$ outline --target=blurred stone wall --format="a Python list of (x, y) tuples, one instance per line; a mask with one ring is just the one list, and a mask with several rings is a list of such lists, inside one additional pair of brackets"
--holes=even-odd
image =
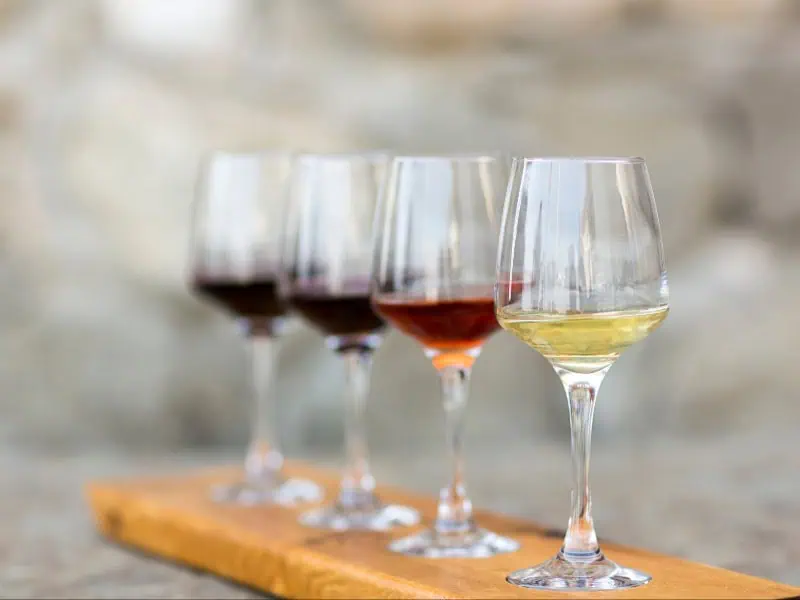
[[(374, 147), (422, 152), (496, 149), (533, 154), (638, 154), (648, 159), (661, 216), (672, 292), (672, 311), (662, 330), (620, 359), (602, 390), (596, 429), (600, 443), (612, 436), (646, 436), (665, 431), (687, 436), (768, 426), (775, 419), (800, 418), (793, 375), (800, 302), (800, 170), (794, 165), (800, 143), (800, 9), (792, 0), (578, 0), (542, 2), (523, 0), (169, 0), (3, 0), (0, 14), (0, 439), (16, 444), (51, 448), (162, 447), (242, 443), (246, 437), (246, 354), (230, 321), (185, 291), (187, 220), (198, 157), (209, 148), (347, 150)], [(559, 385), (543, 359), (503, 333), (493, 337), (475, 368), (469, 428), (470, 444), (497, 444), (510, 436), (563, 435), (568, 420)], [(440, 452), (441, 410), (435, 373), (415, 344), (392, 332), (376, 359), (369, 432), (377, 453), (407, 446)], [(339, 448), (342, 370), (316, 334), (298, 323), (287, 338), (279, 370), (289, 451)]]

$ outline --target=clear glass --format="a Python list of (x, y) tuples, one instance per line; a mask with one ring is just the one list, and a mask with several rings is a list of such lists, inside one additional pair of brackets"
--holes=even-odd
[(616, 564), (605, 557), (598, 544), (592, 519), (589, 483), (590, 440), (596, 395), (606, 373), (623, 350), (644, 338), (662, 322), (668, 312), (668, 289), (658, 217), (647, 167), (641, 158), (514, 158), (505, 206), (497, 264), (496, 303), (497, 317), (502, 326), (548, 359), (561, 379), (566, 392), (570, 414), (573, 484), (571, 515), (563, 545), (557, 555), (545, 563), (509, 574), (507, 580), (515, 585), (538, 589), (610, 590), (634, 587), (648, 583), (651, 576)]
[(273, 391), (274, 373), (279, 336), (283, 328), (286, 306), (279, 294), (280, 254), (283, 247), (282, 229), (288, 179), (292, 163), (291, 155), (280, 154), (235, 154), (218, 152), (211, 155), (202, 165), (192, 223), (191, 259), (192, 287), (195, 293), (218, 306), (236, 319), (251, 348), (254, 402), (251, 439), (245, 463), (244, 478), (230, 485), (217, 487), (212, 490), (215, 500), (245, 504), (274, 503), (289, 505), (304, 501), (315, 501), (321, 499), (321, 488), (311, 481), (295, 479), (286, 480), (282, 475), (284, 459), (279, 446), (278, 407)]
[(418, 522), (417, 512), (407, 507), (383, 504), (375, 493), (375, 482), (369, 467), (364, 417), (373, 354), (382, 341), (385, 323), (372, 309), (369, 297), (372, 231), (376, 201), (385, 173), (387, 157), (374, 155), (304, 155), (297, 159), (291, 183), (291, 204), (287, 229), (290, 233), (284, 266), (286, 277), (283, 292), (292, 308), (324, 336), (327, 344), (344, 362), (347, 380), (345, 420), (346, 460), (338, 497), (333, 504), (315, 509), (302, 515), (301, 522), (307, 526), (339, 530), (385, 530)]
[(446, 437), (452, 474), (449, 483), (441, 490), (436, 519), (431, 529), (394, 541), (389, 547), (397, 553), (435, 558), (454, 557), (486, 557), (516, 550), (517, 542), (477, 527), (464, 483), (463, 430), (471, 369), (487, 338), (499, 329), (494, 313), (492, 294), (499, 208), (508, 173), (502, 161), (490, 156), (465, 156), (461, 157), (399, 157), (394, 160), (376, 221), (372, 299), (377, 310), (395, 327), (418, 341), (440, 375), (445, 418)]

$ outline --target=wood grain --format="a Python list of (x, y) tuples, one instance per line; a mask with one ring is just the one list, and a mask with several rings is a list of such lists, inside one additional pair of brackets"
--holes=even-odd
[[(294, 598), (587, 598), (587, 593), (554, 592), (549, 594), (515, 587), (504, 582), (506, 573), (541, 562), (556, 553), (561, 537), (528, 522), (484, 512), (476, 516), (484, 526), (519, 540), (523, 546), (519, 552), (485, 559), (430, 560), (396, 555), (385, 549), (390, 539), (411, 533), (412, 528), (389, 533), (320, 531), (303, 527), (296, 520), (303, 508), (223, 506), (210, 501), (208, 491), (211, 485), (235, 479), (239, 469), (219, 468), (171, 477), (94, 482), (86, 490), (100, 531), (112, 540), (240, 582), (275, 595)], [(628, 547), (605, 544), (604, 551), (614, 560), (653, 575), (653, 581), (646, 586), (623, 592), (591, 592), (591, 599), (616, 598), (681, 599), (800, 598), (799, 588)], [(435, 511), (435, 500), (384, 487), (379, 490), (383, 500), (415, 506), (429, 523)], [(303, 465), (291, 465), (288, 470), (291, 475), (312, 478), (324, 486), (329, 499), (336, 491), (336, 479), (332, 474)]]

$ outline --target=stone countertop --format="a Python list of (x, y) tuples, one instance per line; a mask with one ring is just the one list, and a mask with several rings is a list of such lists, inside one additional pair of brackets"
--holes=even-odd
[[(680, 441), (656, 438), (641, 442), (596, 443), (593, 456), (593, 496), (598, 533), (601, 537), (800, 586), (800, 504), (800, 466), (787, 429), (784, 435), (775, 431)], [(1, 596), (6, 597), (223, 598), (256, 598), (258, 594), (207, 575), (118, 548), (97, 537), (80, 488), (90, 478), (162, 473), (236, 460), (232, 452), (184, 453), (176, 455), (127, 456), (107, 452), (61, 457), (6, 450), (0, 458), (0, 514)], [(497, 461), (499, 440), (478, 440), (470, 444), (467, 473), (474, 501), (479, 506), (528, 517), (549, 526), (563, 526), (568, 511), (569, 461), (567, 444), (503, 442), (503, 461)], [(376, 473), (381, 480), (427, 492), (435, 491), (444, 470), (440, 457), (418, 456), (410, 449), (407, 460), (394, 462), (389, 454), (374, 457)]]
[(45, 456), (16, 455), (11, 453), (0, 458), (0, 489), (6, 491), (0, 503), (0, 554), (3, 567), (0, 571), (0, 597), (25, 598), (259, 598), (257, 593), (191, 569), (179, 567), (108, 543), (95, 533), (92, 517), (82, 494), (82, 485), (91, 478), (165, 472), (198, 466), (206, 462), (202, 456), (153, 457), (126, 457), (97, 454), (64, 458)]

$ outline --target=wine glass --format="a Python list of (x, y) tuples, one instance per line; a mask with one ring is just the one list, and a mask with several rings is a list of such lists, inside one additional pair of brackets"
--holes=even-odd
[(550, 360), (565, 389), (570, 412), (573, 484), (571, 515), (563, 546), (555, 557), (542, 564), (509, 574), (508, 582), (534, 589), (622, 589), (646, 584), (651, 576), (619, 566), (606, 558), (599, 548), (591, 514), (589, 483), (590, 438), (596, 395), (604, 376), (623, 350), (641, 340), (661, 324), (668, 312), (668, 289), (658, 217), (646, 164), (642, 158), (514, 158), (505, 206), (497, 266), (496, 309), (500, 325)]
[(342, 359), (346, 372), (346, 462), (337, 499), (333, 504), (315, 509), (302, 515), (301, 522), (307, 526), (340, 530), (385, 530), (395, 526), (412, 525), (418, 521), (418, 513), (411, 508), (383, 504), (375, 493), (375, 481), (370, 471), (365, 433), (364, 412), (368, 395), (373, 354), (382, 341), (385, 323), (371, 308), (369, 293), (372, 253), (372, 229), (377, 198), (384, 174), (387, 159), (381, 155), (357, 155), (303, 155), (298, 158), (292, 178), (288, 231), (292, 232), (284, 263), (286, 282), (284, 294), (293, 309), (324, 336), (328, 347)]
[(485, 342), (499, 327), (495, 317), (492, 294), (497, 240), (497, 219), (502, 192), (508, 178), (502, 161), (490, 156), (463, 156), (459, 157), (398, 157), (394, 159), (377, 219), (371, 298), (377, 310), (390, 324), (418, 341), (440, 375), (452, 474), (449, 484), (441, 491), (436, 520), (429, 530), (394, 541), (389, 548), (398, 553), (434, 558), (451, 557), (485, 557), (516, 550), (519, 545), (514, 541), (477, 527), (465, 488), (462, 450), (463, 428), (471, 369)]
[(245, 463), (244, 480), (212, 490), (215, 500), (245, 504), (274, 503), (291, 505), (297, 502), (321, 499), (321, 489), (311, 481), (296, 479), (284, 480), (281, 474), (284, 459), (279, 447), (276, 399), (273, 394), (274, 371), (279, 337), (282, 331), (287, 307), (279, 294), (279, 271), (287, 184), (292, 162), (290, 154), (243, 154), (214, 152), (202, 164), (193, 217), (191, 251), (192, 286), (195, 293), (213, 303), (236, 319), (242, 332), (248, 339), (251, 352), (254, 399), (251, 440)]

